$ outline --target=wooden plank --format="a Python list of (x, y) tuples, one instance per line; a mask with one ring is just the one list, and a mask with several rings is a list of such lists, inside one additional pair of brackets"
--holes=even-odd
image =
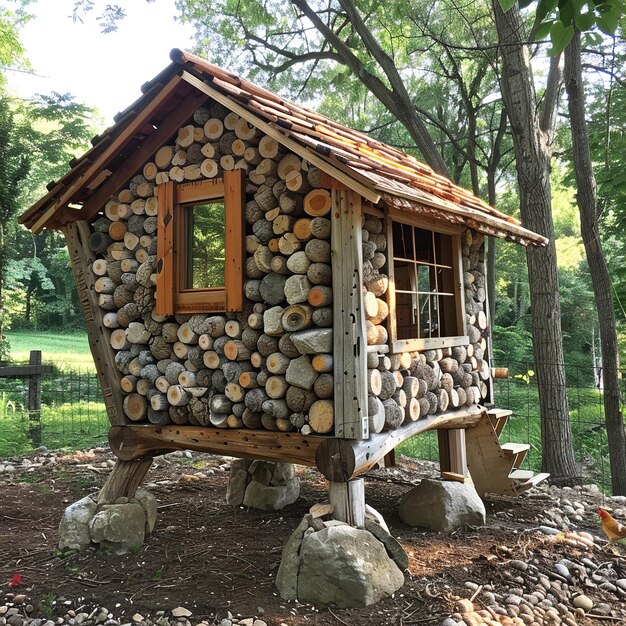
[(316, 465), (320, 472), (329, 480), (333, 482), (344, 482), (364, 473), (373, 467), (389, 452), (402, 442), (415, 435), (432, 429), (470, 427), (475, 426), (483, 418), (484, 410), (480, 407), (468, 407), (467, 409), (459, 410), (438, 415), (428, 416), (417, 421), (408, 423), (393, 431), (387, 431), (377, 434), (370, 434), (369, 440), (355, 440), (328, 438), (323, 440), (317, 448), (316, 459)]
[(75, 180), (54, 203), (35, 223), (31, 229), (35, 234), (40, 232), (48, 221), (53, 218), (56, 212), (70, 202), (74, 194), (80, 189), (87, 186), (90, 181), (96, 176), (105, 165), (111, 156), (126, 144), (143, 125), (150, 120), (157, 108), (174, 93), (181, 83), (182, 79), (175, 75), (169, 81), (155, 96), (144, 109), (140, 111), (128, 125), (94, 161), (84, 174)]
[(174, 450), (187, 449), (217, 454), (310, 466), (315, 466), (315, 454), (318, 446), (328, 438), (317, 436), (307, 436), (295, 433), (240, 429), (222, 429), (193, 426), (161, 426), (132, 424), (124, 426), (115, 426), (109, 430), (109, 440), (112, 450), (117, 457), (123, 460), (147, 458)]
[[(465, 335), (461, 336), (449, 337), (439, 337), (416, 339), (392, 340), (392, 353), (396, 353), (420, 351), (431, 349), (436, 349), (459, 346), (467, 346), (469, 343), (469, 337)], [(394, 291), (393, 299), (395, 303), (395, 291)], [(390, 313), (391, 315), (391, 306)]]
[(365, 526), (365, 503), (364, 480), (361, 478), (345, 482), (329, 482), (329, 503), (334, 506), (333, 514), (333, 518), (346, 523), (354, 527), (361, 528)]
[(183, 70), (182, 78), (201, 91), (240, 116), (266, 134), (328, 174), (375, 204), (380, 200), (380, 195), (367, 186), (358, 182), (342, 171), (336, 168), (314, 152), (304, 147), (299, 143), (282, 133), (275, 127), (256, 116), (243, 106), (188, 72)]
[(392, 347), (396, 346), (400, 347), (402, 344), (398, 342), (397, 335), (396, 295), (395, 290), (395, 278), (393, 256), (394, 256), (392, 219), (388, 217), (385, 222), (387, 246), (387, 260), (388, 288), (386, 293), (386, 297), (389, 313), (387, 323), (389, 342)]
[(335, 394), (334, 398), (335, 412), (335, 436), (347, 439), (368, 439), (369, 427), (367, 416), (367, 356), (364, 308), (362, 304), (363, 266), (361, 216), (361, 198), (355, 192), (343, 190), (331, 190), (331, 220), (332, 226), (331, 245), (333, 295), (333, 349)]
[(244, 219), (245, 191), (243, 173), (241, 169), (230, 170), (224, 173), (226, 218), (225, 233), (225, 249), (226, 253), (225, 266), (225, 283), (226, 311), (242, 311), (244, 307), (243, 296), (243, 282), (244, 270), (243, 266), (244, 250)]
[[(29, 377), (28, 401), (29, 423), (29, 433), (33, 448), (37, 448), (42, 444), (41, 420), (41, 383), (40, 372)], [(39, 350), (32, 350), (29, 356), (29, 365), (40, 368), (42, 360), (42, 352)]]
[(43, 374), (51, 373), (53, 370), (53, 366), (41, 365), (28, 365), (24, 366), (14, 366), (0, 367), (0, 378), (23, 378)]
[(441, 472), (441, 479), (446, 480), (464, 483), (466, 482), (466, 476), (452, 472), (446, 472)]
[(111, 196), (116, 194), (126, 183), (162, 145), (166, 144), (177, 131), (180, 126), (184, 124), (202, 104), (205, 98), (195, 90), (189, 94), (171, 111), (154, 132), (141, 142), (140, 146), (125, 160), (123, 166), (117, 169), (84, 203), (82, 210), (76, 212), (78, 216), (76, 219), (83, 219), (89, 221), (102, 207)]
[(97, 375), (102, 391), (107, 414), (112, 425), (123, 424), (127, 422), (123, 409), (123, 399), (120, 386), (121, 374), (115, 366), (115, 352), (109, 342), (109, 331), (102, 322), (103, 312), (98, 305), (94, 276), (91, 269), (95, 256), (88, 247), (90, 232), (88, 224), (82, 220), (66, 225), (63, 229), (67, 245), (88, 335), (90, 349), (94, 360)]
[(156, 292), (156, 302), (155, 309), (157, 314), (164, 315), (174, 315), (174, 254), (174, 183), (170, 180), (158, 186), (157, 231), (157, 269)]
[(450, 235), (459, 235), (467, 228), (464, 226), (448, 222), (444, 218), (438, 219), (405, 211), (400, 210), (392, 206), (387, 209), (387, 213), (390, 219), (423, 229)]

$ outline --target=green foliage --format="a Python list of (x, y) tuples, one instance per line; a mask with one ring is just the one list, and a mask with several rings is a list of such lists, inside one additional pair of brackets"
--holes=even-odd
[[(618, 0), (539, 0), (537, 5), (534, 22), (530, 35), (538, 41), (549, 37), (551, 44), (548, 54), (553, 56), (563, 51), (573, 37), (574, 28), (592, 35), (589, 43), (598, 43), (598, 33), (593, 31), (598, 30), (609, 36), (613, 36), (623, 23), (626, 12), (626, 1)], [(498, 0), (502, 8), (505, 12), (515, 5), (515, 0)], [(520, 6), (526, 6), (530, 4), (530, 0), (520, 0)]]

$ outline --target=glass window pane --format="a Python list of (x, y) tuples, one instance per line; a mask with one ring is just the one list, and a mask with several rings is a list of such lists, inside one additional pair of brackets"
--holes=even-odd
[(188, 243), (187, 278), (185, 288), (200, 289), (223, 287), (225, 283), (225, 210), (223, 200), (204, 204), (191, 206), (186, 208)]
[(414, 258), (412, 227), (398, 222), (393, 222), (393, 237), (394, 257), (414, 260)]
[(422, 293), (426, 292), (430, 292), (435, 290), (435, 285), (431, 283), (431, 268), (428, 266), (417, 266), (418, 274), (418, 291)]
[(418, 313), (419, 317), (419, 338), (426, 338), (431, 337), (431, 300), (434, 298), (427, 294), (419, 294), (419, 301)]

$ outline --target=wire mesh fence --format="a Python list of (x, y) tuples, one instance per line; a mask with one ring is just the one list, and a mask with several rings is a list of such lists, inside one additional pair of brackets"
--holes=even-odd
[[(27, 410), (28, 380), (0, 378), (0, 456), (14, 456), (26, 453), (36, 445), (43, 445), (49, 449), (89, 447), (106, 442), (109, 424), (97, 378), (94, 372), (75, 370), (54, 371), (42, 376), (41, 411), (37, 417)], [(608, 457), (608, 442), (604, 419), (603, 397), (597, 369), (566, 366), (566, 383), (575, 455), (584, 483), (594, 482), (603, 490), (610, 491), (611, 478)], [(509, 378), (494, 380), (494, 403), (496, 407), (514, 411), (500, 437), (501, 441), (531, 444), (531, 449), (524, 462), (524, 468), (538, 472), (541, 466), (541, 435), (537, 381), (533, 363), (508, 363)], [(437, 434), (433, 431), (412, 438), (401, 445), (400, 452), (425, 460), (438, 461)], [(33, 428), (41, 425), (41, 440), (33, 441)]]

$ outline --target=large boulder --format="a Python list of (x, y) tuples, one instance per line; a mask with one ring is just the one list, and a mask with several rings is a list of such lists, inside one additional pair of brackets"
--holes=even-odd
[(341, 607), (364, 607), (392, 594), (404, 584), (402, 570), (407, 564), (406, 555), (401, 556), (402, 548), (386, 542), (388, 535), (380, 525), (368, 519), (365, 524), (371, 525), (373, 532), (365, 529), (357, 529), (336, 520), (322, 521), (317, 515), (307, 514), (292, 534), (284, 547), (280, 566), (276, 578), (276, 585), (282, 597), (287, 600), (296, 600), (324, 606), (333, 605)]
[(367, 530), (354, 528), (346, 524), (329, 526), (318, 532), (306, 532), (303, 538), (300, 555), (300, 566), (297, 587), (298, 601), (326, 606), (333, 605), (340, 607), (363, 607), (374, 603), (396, 592), (404, 583), (404, 575), (393, 560), (389, 558), (383, 544)]
[(59, 525), (59, 549), (64, 549), (81, 550), (87, 547), (91, 544), (91, 537), (89, 529), (89, 524), (96, 513), (97, 507), (96, 501), (90, 496), (87, 496), (69, 505), (65, 510)]
[(140, 504), (131, 502), (116, 504), (104, 505), (92, 519), (89, 526), (92, 541), (99, 544), (101, 548), (109, 549), (116, 554), (124, 554), (142, 545), (145, 537), (146, 521), (146, 515), (143, 508)]
[(437, 531), (451, 531), (465, 524), (478, 525), (484, 525), (486, 517), (484, 504), (478, 495), (473, 484), (431, 479), (424, 479), (419, 484), (404, 495), (400, 501), (399, 514), (402, 521), (412, 527), (421, 527)]

